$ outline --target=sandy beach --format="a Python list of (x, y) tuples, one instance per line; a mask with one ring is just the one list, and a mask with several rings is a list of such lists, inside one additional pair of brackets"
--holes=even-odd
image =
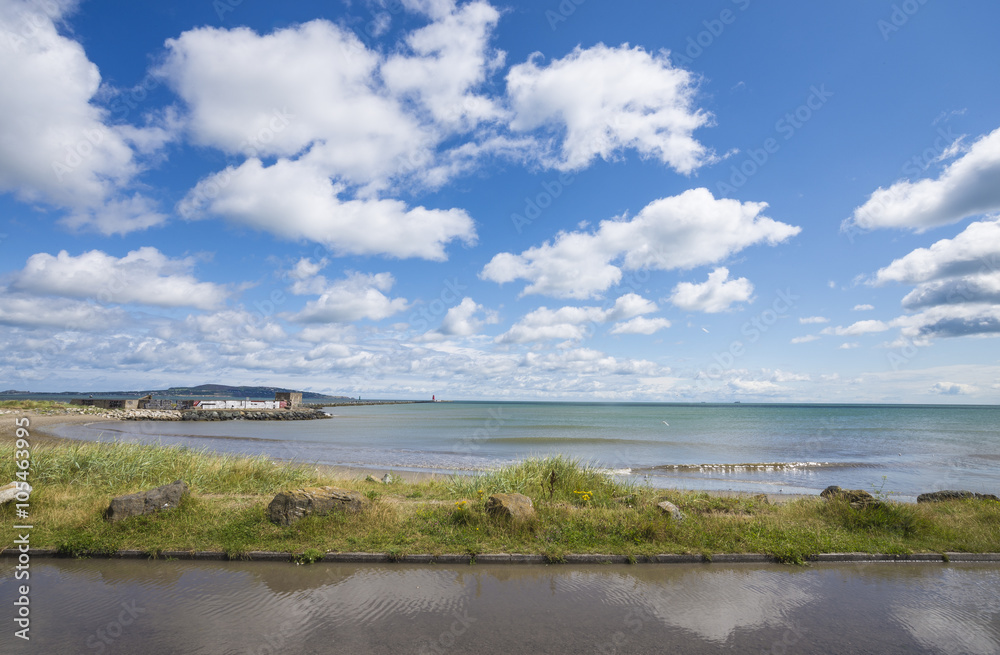
[(42, 414), (32, 411), (18, 411), (2, 410), (8, 412), (0, 416), (0, 440), (6, 441), (15, 439), (17, 426), (14, 421), (19, 418), (27, 417), (30, 421), (29, 429), (32, 442), (36, 443), (55, 442), (65, 442), (72, 441), (55, 436), (48, 432), (48, 428), (55, 425), (76, 424), (84, 424), (99, 421), (115, 420), (98, 415), (88, 415), (76, 413)]

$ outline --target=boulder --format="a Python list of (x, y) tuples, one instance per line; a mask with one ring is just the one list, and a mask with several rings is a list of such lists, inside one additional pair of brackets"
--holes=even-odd
[(373, 475), (369, 474), (365, 479), (364, 481), (366, 482), (379, 483), (379, 480)]
[(14, 481), (0, 487), (0, 504), (2, 504), (15, 500), (19, 492), (26, 492), (30, 495), (32, 488), (29, 484), (25, 482)]
[(322, 487), (310, 487), (278, 493), (268, 506), (268, 517), (272, 522), (283, 525), (289, 525), (310, 514), (324, 515), (334, 512), (359, 512), (368, 508), (371, 503), (366, 497), (355, 491), (326, 486)]
[(518, 521), (525, 520), (534, 517), (535, 511), (531, 499), (524, 495), (516, 493), (500, 493), (489, 496), (485, 506), (486, 512), (491, 515), (507, 518)]
[(939, 502), (957, 500), (987, 500), (1000, 501), (1000, 498), (992, 494), (982, 494), (968, 491), (945, 490), (931, 493), (920, 494), (917, 499), (917, 503), (934, 502)]
[(684, 520), (685, 516), (676, 505), (668, 501), (662, 501), (656, 505), (664, 513), (670, 515), (672, 519), (679, 521)]
[(858, 489), (854, 490), (844, 489), (835, 485), (830, 485), (820, 495), (828, 500), (833, 499), (844, 499), (848, 501), (852, 508), (859, 509), (870, 506), (876, 506), (881, 503), (869, 493), (863, 490)]
[(180, 480), (146, 491), (122, 496), (114, 498), (105, 512), (105, 519), (114, 522), (134, 516), (143, 515), (174, 508), (178, 506), (183, 495), (188, 492), (188, 485)]
[(390, 484), (396, 481), (396, 478), (389, 473), (387, 473), (382, 477), (381, 482), (385, 484)]

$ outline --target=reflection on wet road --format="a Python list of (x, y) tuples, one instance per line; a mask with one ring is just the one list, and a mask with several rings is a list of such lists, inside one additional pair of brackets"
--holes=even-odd
[[(31, 642), (14, 638), (11, 620), (1, 640), (4, 653), (302, 653), (672, 653), (751, 652), (784, 653), (1000, 653), (1000, 566), (968, 564), (826, 564), (804, 568), (773, 565), (499, 566), (384, 566), (268, 563), (101, 560), (35, 560), (31, 567)], [(10, 619), (17, 587), (9, 566), (0, 579), (0, 600)]]

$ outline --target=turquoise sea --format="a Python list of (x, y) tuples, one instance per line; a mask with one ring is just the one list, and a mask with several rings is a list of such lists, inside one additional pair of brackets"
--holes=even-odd
[(565, 454), (655, 487), (734, 490), (753, 492), (816, 493), (831, 484), (895, 493), (907, 501), (928, 490), (955, 489), (1000, 493), (1000, 406), (910, 405), (697, 404), (441, 402), (417, 404), (329, 407), (333, 420), (292, 422), (119, 422), (59, 427), (61, 436), (94, 440), (122, 440), (184, 445), (223, 452), (260, 453), (284, 460), (391, 470), (465, 472), (499, 466), (535, 455)]

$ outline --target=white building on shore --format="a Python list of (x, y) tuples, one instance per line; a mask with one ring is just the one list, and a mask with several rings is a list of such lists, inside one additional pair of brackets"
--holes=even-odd
[(246, 399), (248, 400), (218, 400), (196, 401), (193, 403), (195, 409), (202, 410), (242, 409), (280, 409), (286, 406), (285, 401), (257, 401)]

